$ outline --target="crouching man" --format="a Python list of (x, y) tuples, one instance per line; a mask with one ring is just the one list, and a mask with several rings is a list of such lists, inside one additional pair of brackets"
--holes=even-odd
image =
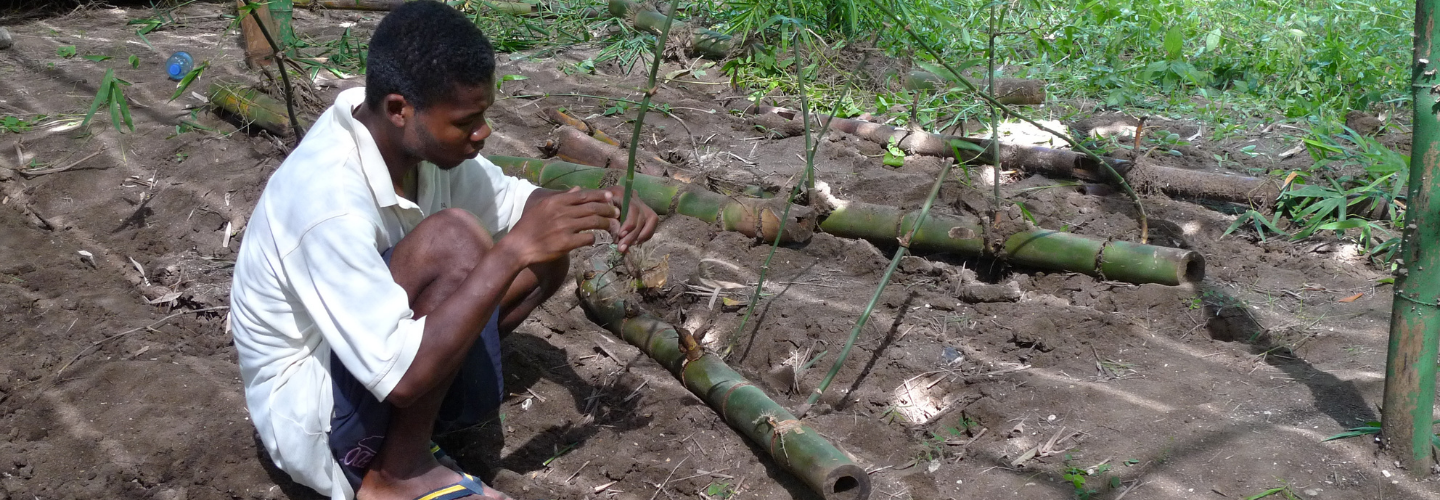
[(478, 154), (491, 130), (484, 115), (495, 99), (494, 55), (487, 38), (462, 14), (443, 4), (427, 0), (405, 3), (381, 21), (369, 45), (367, 88), (344, 91), (270, 179), (251, 217), (235, 267), (230, 318), (250, 414), (271, 459), (295, 480), (335, 499), (396, 499), (509, 498), (469, 475), (438, 464), (431, 434), (475, 424), (498, 409), (503, 393), (499, 336), (510, 331), (558, 289), (568, 270), (568, 252), (593, 243), (592, 230), (610, 230), (622, 250), (650, 239), (656, 223), (656, 213), (635, 199), (623, 226), (619, 223), (620, 189), (554, 192), (506, 175)]

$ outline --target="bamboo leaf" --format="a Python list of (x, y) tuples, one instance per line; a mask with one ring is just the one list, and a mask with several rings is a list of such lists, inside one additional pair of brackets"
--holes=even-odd
[(208, 67), (208, 61), (205, 61), (186, 74), (179, 82), (175, 91), (167, 102), (172, 102), (184, 93), (184, 92)]
[(111, 58), (111, 56), (101, 55), (84, 55), (83, 58), (94, 62), (101, 62), (107, 60)]
[(120, 110), (123, 122), (132, 133), (134, 131), (134, 127), (129, 109), (128, 102), (125, 98), (119, 85), (113, 86), (113, 98)]
[(1334, 435), (1322, 440), (1322, 442), (1353, 437), (1370, 434), (1378, 434), (1381, 429), (1381, 423), (1378, 421), (1368, 421), (1362, 425), (1350, 429), (1344, 432)]
[(112, 83), (109, 87), (110, 98), (108, 98), (109, 104), (109, 110), (112, 120), (112, 126), (118, 131), (124, 132), (121, 128), (123, 122), (120, 113), (120, 105), (119, 100), (124, 98), (116, 91), (117, 87)]
[(129, 56), (129, 62), (132, 68), (138, 69), (140, 62), (139, 56), (134, 55)]
[(95, 98), (86, 115), (80, 127), (82, 130), (86, 128), (98, 109), (107, 102), (110, 96), (108, 89), (113, 77), (113, 70), (107, 69), (105, 74), (100, 84)]

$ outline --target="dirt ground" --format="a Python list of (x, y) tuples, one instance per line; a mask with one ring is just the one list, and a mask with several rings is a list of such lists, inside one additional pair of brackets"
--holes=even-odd
[[(1375, 281), (1385, 275), (1334, 238), (1293, 242), (1220, 235), (1235, 217), (1207, 203), (1146, 194), (1154, 243), (1194, 249), (1207, 258), (1206, 279), (1196, 286), (1134, 285), (953, 255), (907, 257), (825, 400), (806, 420), (869, 472), (876, 498), (1240, 498), (1285, 486), (1304, 498), (1440, 498), (1435, 481), (1412, 481), (1366, 437), (1321, 443), (1321, 439), (1378, 417), (1392, 289)], [(201, 84), (220, 79), (253, 80), (221, 4), (197, 3), (180, 10), (181, 25), (137, 39), (125, 21), (151, 15), (148, 9), (99, 8), (8, 26), (17, 44), (0, 52), (0, 115), (52, 117), (26, 133), (0, 133), (0, 401), (0, 499), (187, 498), (316, 498), (271, 467), (249, 424), (225, 318), (231, 267), (253, 204), (292, 140), (239, 131), (188, 94), (172, 102), (161, 62), (181, 48), (212, 64)], [(498, 421), (438, 440), (465, 467), (518, 498), (817, 498), (654, 363), (585, 318), (571, 285), (504, 341), (507, 398)], [(895, 247), (822, 234), (776, 251), (763, 297), (728, 361), (780, 403), (794, 409), (821, 379), (876, 286)], [(645, 146), (693, 171), (741, 183), (788, 186), (802, 166), (803, 136), (757, 129), (752, 118), (731, 113), (742, 96), (712, 69), (707, 77), (677, 76), (655, 96), (683, 120), (648, 114)], [(714, 349), (736, 334), (743, 311), (688, 292), (703, 279), (753, 285), (770, 247), (684, 216), (672, 216), (639, 252), (646, 262), (668, 262), (667, 283), (650, 306), (658, 315), (701, 332)], [(601, 64), (595, 75), (563, 71), (595, 52), (583, 47), (551, 54), (502, 54), (499, 72), (530, 77), (503, 84), (486, 153), (538, 157), (552, 129), (540, 109), (559, 105), (620, 137), (631, 114), (603, 116), (610, 102), (580, 97), (515, 98), (548, 92), (633, 97), (642, 80)], [(918, 208), (941, 166), (940, 160), (912, 157), (897, 169), (881, 165), (879, 146), (834, 132), (823, 139), (817, 161), (819, 176), (842, 198)], [(1006, 196), (1024, 203), (1039, 225), (1104, 238), (1136, 240), (1139, 223), (1124, 195), (1090, 196), (1043, 178), (1007, 173)], [(1216, 144), (1202, 133), (1177, 156), (1157, 155), (1168, 166), (1214, 169), (1213, 153), (1237, 170), (1304, 167), (1306, 156), (1281, 160), (1302, 131), (1240, 116), (1247, 132)], [(102, 110), (90, 136), (80, 137), (74, 116), (87, 108), (106, 67), (126, 81), (136, 132), (117, 134)], [(298, 11), (297, 30), (331, 39), (352, 22), (363, 37), (379, 18), (376, 14)], [(1016, 283), (1025, 295), (1019, 302), (968, 303), (956, 298), (968, 275), (983, 283)], [(973, 217), (985, 194), (950, 181), (933, 210)], [(1198, 126), (1159, 118), (1150, 126), (1189, 137)], [(31, 177), (18, 172), (67, 165), (99, 151), (70, 170)], [(324, 101), (361, 78), (323, 84)], [(177, 130), (180, 119), (193, 119), (217, 132)], [(106, 61), (56, 55), (65, 44)], [(796, 377), (794, 367), (824, 351), (826, 356)], [(750, 292), (742, 287), (725, 295), (743, 303)], [(1020, 460), (1037, 445), (1050, 452)]]

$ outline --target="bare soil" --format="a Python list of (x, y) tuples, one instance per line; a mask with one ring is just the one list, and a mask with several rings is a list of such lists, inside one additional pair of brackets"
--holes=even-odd
[[(831, 389), (807, 421), (870, 472), (876, 498), (1239, 498), (1286, 485), (1305, 498), (1438, 498), (1435, 482), (1411, 480), (1366, 437), (1321, 443), (1321, 439), (1378, 417), (1392, 291), (1380, 271), (1332, 236), (1299, 242), (1222, 235), (1236, 208), (1146, 194), (1153, 243), (1195, 249), (1207, 258), (1207, 278), (1196, 286), (1135, 285), (1013, 267), (981, 258), (947, 255), (907, 257)], [(178, 11), (182, 24), (138, 39), (125, 21), (151, 15), (148, 9), (98, 8), (8, 26), (17, 44), (0, 52), (0, 115), (73, 117), (87, 108), (106, 67), (125, 80), (136, 131), (119, 135), (102, 111), (88, 136), (62, 122), (0, 136), (0, 433), (0, 499), (156, 498), (315, 498), (270, 466), (248, 420), (224, 312), (235, 251), (257, 196), (290, 147), (291, 138), (249, 133), (205, 110), (194, 95), (166, 102), (174, 88), (160, 67), (170, 52), (183, 49), (212, 64), (199, 86), (221, 78), (254, 81), (222, 4), (196, 3)], [(663, 369), (586, 319), (570, 285), (504, 342), (507, 397), (500, 420), (439, 439), (461, 464), (518, 498), (813, 498), (804, 486), (742, 438)], [(729, 362), (788, 408), (798, 406), (832, 363), (896, 248), (826, 235), (777, 250), (754, 319), (737, 334), (743, 309), (688, 292), (703, 279), (746, 285), (724, 295), (744, 303), (770, 247), (683, 216), (673, 216), (637, 254), (643, 263), (668, 263), (668, 277), (649, 305), (657, 314), (702, 333), (713, 350), (737, 339)], [(686, 75), (667, 82), (655, 98), (683, 121), (652, 112), (646, 119), (645, 147), (693, 171), (742, 184), (787, 185), (798, 177), (804, 138), (727, 111), (744, 105), (713, 67), (705, 77)], [(521, 98), (517, 95), (572, 93), (634, 98), (642, 79), (602, 64), (595, 75), (563, 71), (596, 51), (583, 47), (532, 56), (502, 55), (499, 72), (530, 77), (503, 84), (488, 153), (538, 157), (551, 129), (540, 109), (557, 105), (620, 138), (632, 113), (604, 116), (612, 102), (582, 97)], [(817, 155), (818, 176), (843, 198), (918, 208), (943, 164), (915, 156), (896, 169), (881, 165), (879, 145), (830, 133)], [(1122, 194), (1088, 195), (1052, 180), (1010, 172), (1002, 189), (1044, 226), (1104, 238), (1135, 240), (1140, 232), (1133, 206)], [(1238, 115), (1244, 134), (1216, 143), (1205, 133), (1155, 161), (1179, 168), (1218, 169), (1213, 154), (1240, 172), (1305, 167), (1305, 157), (1280, 159), (1304, 131)], [(378, 14), (296, 11), (296, 29), (316, 38), (336, 37), (349, 22), (366, 37)], [(983, 216), (989, 188), (949, 181), (935, 211)], [(1025, 295), (1020, 302), (966, 303), (956, 298), (966, 273), (987, 284), (1015, 282)], [(1194, 122), (1155, 119), (1148, 126), (1188, 137), (1200, 128)], [(99, 151), (71, 170), (28, 178), (17, 170), (64, 166)], [(59, 57), (55, 51), (66, 44), (106, 61)], [(322, 84), (322, 102), (361, 78)], [(180, 119), (193, 120), (217, 131), (178, 131)], [(823, 351), (827, 353), (808, 371), (794, 369)], [(1009, 203), (1004, 218), (1022, 220), (1020, 208)], [(1081, 487), (1065, 476), (1089, 469)], [(689, 61), (668, 63), (662, 74), (683, 68)]]

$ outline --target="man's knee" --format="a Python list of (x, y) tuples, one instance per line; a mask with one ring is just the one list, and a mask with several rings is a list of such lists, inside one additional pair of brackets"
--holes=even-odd
[(392, 274), (399, 283), (412, 293), (412, 299), (418, 297), (419, 289), (437, 281), (445, 281), (464, 278), (478, 263), (482, 254), (493, 247), (493, 240), (489, 233), (475, 216), (465, 210), (452, 208), (436, 212), (423, 220), (395, 246), (390, 263)]

